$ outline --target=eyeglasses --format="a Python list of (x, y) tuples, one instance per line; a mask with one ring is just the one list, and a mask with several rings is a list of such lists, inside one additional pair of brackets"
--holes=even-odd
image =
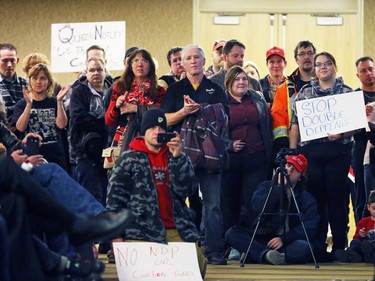
[(314, 52), (310, 51), (306, 52), (303, 52), (297, 53), (297, 56), (302, 57), (307, 56), (305, 55), (309, 56), (313, 56), (314, 54)]
[(134, 58), (132, 61), (132, 64), (137, 64), (141, 62), (143, 64), (148, 64), (149, 62), (149, 60), (142, 58), (143, 59), (138, 58)]
[(316, 62), (315, 67), (320, 68), (324, 67), (322, 66), (326, 67), (330, 67), (334, 64), (332, 63), (334, 62), (328, 61), (321, 63), (317, 63)]

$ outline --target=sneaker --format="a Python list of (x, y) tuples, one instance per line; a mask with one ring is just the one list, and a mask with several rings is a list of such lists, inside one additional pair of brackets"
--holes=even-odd
[(265, 255), (265, 260), (269, 263), (275, 265), (280, 265), (285, 264), (285, 254), (279, 252), (275, 250), (269, 250)]
[(208, 263), (208, 264), (217, 265), (227, 265), (227, 260), (221, 256), (219, 255), (213, 255), (209, 257), (207, 257)]
[(240, 259), (241, 253), (237, 250), (233, 248), (231, 248), (228, 258), (228, 260), (234, 260), (239, 261)]

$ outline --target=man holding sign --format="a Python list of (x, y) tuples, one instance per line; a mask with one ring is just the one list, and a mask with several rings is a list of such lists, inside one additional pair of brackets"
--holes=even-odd
[[(141, 134), (145, 137), (137, 137), (129, 144), (130, 150), (122, 153), (116, 162), (109, 180), (109, 191), (107, 199), (107, 208), (115, 212), (128, 208), (132, 211), (136, 219), (132, 222), (114, 242), (131, 241), (145, 241), (161, 243), (174, 242), (198, 242), (200, 237), (193, 221), (192, 211), (186, 206), (185, 199), (196, 191), (198, 186), (191, 161), (182, 150), (183, 148), (180, 136), (176, 131), (171, 138), (167, 138), (167, 122), (164, 113), (159, 109), (153, 109), (146, 112), (141, 122)], [(203, 278), (207, 262), (199, 248), (197, 248), (200, 269)]]
[[(348, 205), (349, 189), (345, 186), (350, 163), (353, 131), (345, 132), (346, 123), (353, 116), (347, 116), (340, 110), (334, 110), (337, 102), (336, 95), (352, 92), (351, 88), (345, 85), (341, 79), (336, 77), (337, 68), (335, 59), (329, 52), (322, 52), (315, 55), (314, 60), (315, 70), (317, 78), (302, 88), (295, 101), (291, 123), (290, 148), (300, 148), (300, 152), (306, 156), (309, 162), (309, 169), (307, 173), (307, 183), (308, 191), (316, 198), (320, 219), (315, 249), (317, 259), (324, 262), (331, 258), (326, 251), (326, 240), (329, 221), (334, 242), (332, 252), (338, 249), (344, 249), (347, 243)], [(309, 125), (316, 137), (311, 137), (306, 129)], [(318, 125), (318, 121), (328, 121), (326, 127)], [(306, 134), (300, 142), (300, 133), (303, 129)], [(297, 105), (298, 101), (304, 101), (303, 105), (299, 109)], [(302, 120), (299, 115), (303, 113), (306, 118)], [(324, 97), (326, 99), (313, 99)]]

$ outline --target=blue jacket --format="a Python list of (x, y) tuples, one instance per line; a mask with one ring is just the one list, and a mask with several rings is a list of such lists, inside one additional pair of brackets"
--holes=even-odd
[[(264, 213), (271, 213), (274, 215), (265, 215), (262, 218), (256, 234), (276, 236), (280, 237), (283, 241), (283, 243), (287, 245), (296, 240), (306, 240), (306, 239), (300, 219), (297, 215), (288, 215), (289, 225), (289, 230), (284, 234), (279, 235), (278, 231), (283, 228), (284, 221), (284, 217), (279, 214), (280, 208), (281, 188), (278, 186), (273, 188), (266, 206)], [(319, 218), (317, 211), (317, 205), (315, 200), (304, 188), (304, 184), (300, 181), (293, 190), (294, 190), (295, 197), (309, 238), (311, 241), (315, 237), (318, 226)], [(272, 181), (265, 181), (260, 183), (252, 198), (252, 208), (259, 216), (265, 203), (267, 196), (272, 185)], [(285, 208), (284, 211), (288, 213), (297, 213), (296, 207), (292, 198), (289, 208)], [(287, 206), (288, 200), (284, 193), (284, 206)]]

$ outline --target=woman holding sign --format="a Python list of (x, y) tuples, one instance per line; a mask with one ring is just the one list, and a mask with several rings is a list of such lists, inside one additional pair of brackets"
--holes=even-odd
[[(318, 210), (320, 217), (318, 233), (315, 248), (317, 259), (324, 262), (331, 259), (326, 250), (327, 246), (326, 243), (328, 224), (329, 222), (331, 228), (333, 239), (333, 244), (332, 253), (338, 249), (344, 249), (347, 244), (348, 207), (349, 189), (347, 186), (347, 176), (349, 169), (351, 157), (352, 138), (353, 132), (345, 132), (338, 134), (330, 134), (328, 129), (325, 137), (313, 139), (306, 141), (300, 140), (300, 129), (309, 124), (299, 124), (296, 104), (294, 104), (293, 115), (291, 122), (290, 148), (299, 148), (301, 153), (306, 156), (309, 162), (309, 169), (307, 173), (307, 184), (308, 190), (315, 198), (318, 204)], [(351, 88), (344, 84), (342, 78), (336, 78), (337, 68), (335, 59), (329, 52), (322, 52), (315, 55), (314, 60), (315, 70), (317, 78), (312, 81), (301, 89), (295, 101), (308, 100), (315, 98), (337, 95), (345, 93), (352, 92)], [(309, 107), (304, 109), (310, 116), (309, 120), (318, 120), (323, 121), (328, 115), (332, 116), (336, 112), (331, 112), (328, 102), (324, 103), (317, 100), (312, 100)], [(315, 126), (317, 121), (312, 121), (310, 125), (313, 131), (318, 130), (325, 130), (326, 126), (330, 126), (337, 125), (336, 122), (326, 123), (319, 126)]]

